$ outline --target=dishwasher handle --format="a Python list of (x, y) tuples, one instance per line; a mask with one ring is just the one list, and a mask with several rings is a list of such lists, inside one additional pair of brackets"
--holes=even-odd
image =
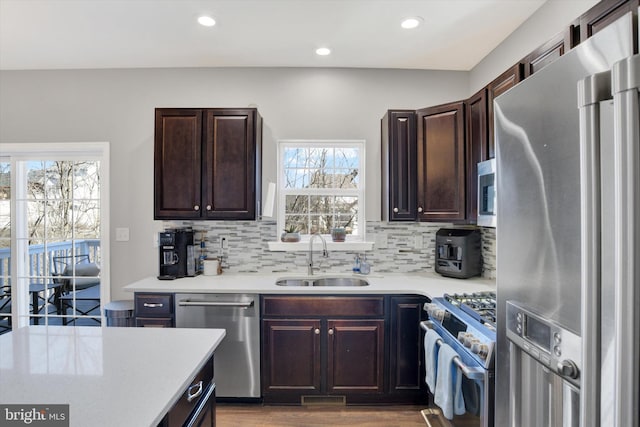
[(195, 300), (191, 300), (187, 299), (185, 300), (180, 300), (178, 303), (179, 306), (188, 307), (188, 306), (205, 307), (231, 307), (247, 309), (253, 306), (254, 302), (253, 300), (244, 302), (231, 302), (217, 301)]

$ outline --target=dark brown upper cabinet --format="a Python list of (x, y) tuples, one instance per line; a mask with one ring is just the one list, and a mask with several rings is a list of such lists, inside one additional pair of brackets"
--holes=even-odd
[(504, 92), (513, 87), (523, 79), (523, 63), (517, 63), (491, 82), (487, 87), (488, 117), (489, 138), (486, 150), (483, 150), (482, 157), (482, 161), (495, 158), (495, 152), (494, 129), (493, 123), (494, 119), (493, 100)]
[(418, 218), (422, 221), (447, 221), (458, 222), (465, 219), (465, 138), (464, 101), (416, 110), (417, 122), (418, 160), (417, 164), (418, 182)]
[(414, 110), (389, 110), (381, 120), (382, 158), (382, 218), (386, 221), (415, 221), (417, 217), (417, 177), (416, 168), (417, 164), (416, 115)]
[[(625, 14), (631, 11), (636, 12), (640, 2), (637, 0), (602, 0), (579, 18), (580, 26), (580, 40), (583, 41), (595, 34)], [(633, 51), (637, 51), (637, 47)]]
[(526, 78), (548, 65), (569, 51), (578, 42), (574, 36), (574, 26), (570, 26), (567, 30), (557, 34), (544, 44), (532, 52), (523, 60), (524, 66), (524, 78)]
[(466, 187), (466, 218), (468, 223), (475, 223), (477, 220), (477, 165), (483, 158), (483, 153), (488, 153), (488, 132), (487, 109), (487, 89), (483, 88), (471, 97), (465, 101), (466, 113)]
[(261, 193), (260, 174), (262, 121), (257, 109), (155, 109), (155, 219), (224, 219), (243, 220), (256, 218)]

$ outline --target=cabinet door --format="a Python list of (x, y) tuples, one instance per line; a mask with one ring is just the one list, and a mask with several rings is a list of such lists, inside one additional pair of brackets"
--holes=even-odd
[(419, 398), (424, 387), (424, 379), (425, 375), (423, 358), (424, 358), (423, 334), (419, 325), (424, 315), (423, 305), (428, 299), (423, 297), (391, 297), (390, 307), (391, 311), (390, 330), (390, 379), (389, 383), (390, 393), (413, 393)]
[(415, 221), (417, 217), (417, 189), (416, 158), (417, 152), (416, 129), (416, 116), (414, 110), (389, 110), (381, 120), (382, 158), (382, 218), (387, 221)]
[(355, 393), (382, 393), (384, 388), (383, 374), (384, 360), (384, 320), (327, 320), (328, 331), (327, 356), (327, 392), (336, 394)]
[(475, 223), (477, 220), (477, 166), (478, 162), (482, 161), (482, 155), (483, 151), (488, 151), (487, 101), (487, 91), (485, 87), (465, 102), (466, 106), (466, 218), (468, 223)]
[(444, 105), (417, 110), (418, 136), (418, 204), (419, 220), (424, 221), (459, 221), (465, 219), (465, 171), (464, 102), (458, 102)]
[(571, 35), (572, 35), (573, 25), (566, 31), (557, 34), (547, 42), (528, 55), (524, 60), (524, 77), (526, 78), (532, 75), (557, 59), (571, 49), (572, 45)]
[(584, 41), (598, 32), (625, 14), (638, 8), (638, 0), (602, 0), (580, 17), (580, 40)]
[(260, 158), (258, 154), (256, 135), (256, 127), (260, 125), (255, 109), (207, 109), (205, 113), (205, 135), (203, 165), (204, 172), (202, 194), (204, 209), (203, 215), (210, 219), (255, 219), (256, 213), (257, 163)]
[(263, 395), (266, 399), (272, 395), (294, 392), (300, 394), (312, 394), (319, 393), (321, 385), (320, 330), (320, 319), (296, 320), (265, 320), (263, 322), (263, 339), (262, 346), (263, 368), (262, 380)]
[(488, 119), (489, 137), (487, 146), (487, 150), (482, 153), (482, 160), (487, 160), (495, 157), (494, 120), (493, 100), (497, 97), (511, 88), (521, 81), (523, 77), (523, 65), (518, 63), (505, 72), (493, 81), (487, 86), (488, 94)]
[(201, 149), (202, 111), (190, 109), (155, 109), (154, 162), (154, 215), (155, 219), (187, 219), (200, 217), (201, 193)]

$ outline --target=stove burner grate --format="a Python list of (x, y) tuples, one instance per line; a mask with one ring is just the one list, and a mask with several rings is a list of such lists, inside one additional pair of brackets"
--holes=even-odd
[(479, 293), (445, 294), (445, 299), (455, 306), (459, 308), (479, 321), (491, 329), (495, 330), (496, 326), (496, 296), (495, 292), (477, 292)]

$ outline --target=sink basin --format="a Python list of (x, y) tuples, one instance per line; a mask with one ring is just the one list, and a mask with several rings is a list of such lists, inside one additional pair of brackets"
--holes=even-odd
[(369, 284), (366, 280), (358, 278), (342, 277), (336, 278), (322, 278), (314, 280), (313, 286), (368, 286)]
[(312, 286), (313, 284), (313, 280), (302, 279), (292, 278), (288, 278), (284, 279), (280, 279), (276, 281), (276, 285), (279, 286)]
[(306, 278), (283, 278), (276, 281), (276, 286), (346, 286), (350, 287), (357, 286), (368, 286), (369, 284), (365, 279), (349, 277), (320, 277), (316, 279)]

